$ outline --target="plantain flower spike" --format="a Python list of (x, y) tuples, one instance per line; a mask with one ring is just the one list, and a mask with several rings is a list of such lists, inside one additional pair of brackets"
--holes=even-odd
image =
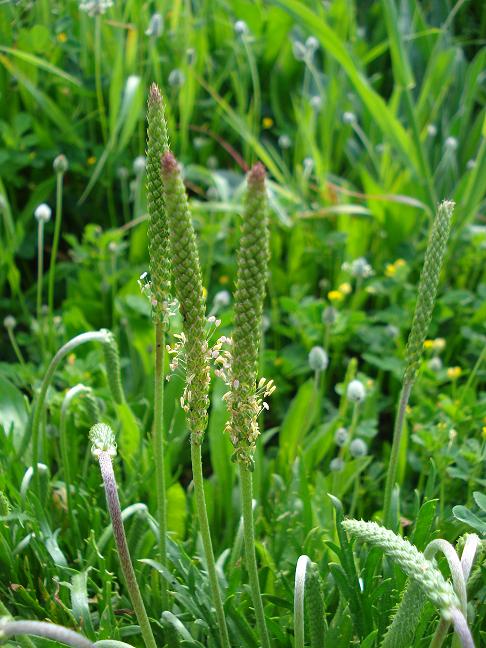
[(210, 381), (209, 350), (205, 332), (205, 302), (203, 294), (202, 276), (195, 235), (190, 213), (187, 196), (178, 163), (172, 152), (166, 151), (162, 157), (162, 176), (172, 261), (174, 268), (174, 287), (183, 321), (185, 338), (186, 374), (186, 389), (184, 393), (184, 408), (187, 414), (192, 444), (201, 445), (207, 424), (209, 400), (208, 394)]
[(147, 205), (149, 217), (149, 230), (148, 228), (151, 288), (152, 314), (155, 322), (166, 322), (170, 283), (169, 246), (169, 236), (167, 218), (164, 203), (162, 180), (160, 170), (161, 157), (169, 149), (164, 103), (158, 86), (154, 82), (149, 89), (147, 120), (148, 118), (146, 161), (146, 175)]
[(416, 376), (420, 363), (424, 343), (430, 323), (435, 302), (438, 284), (450, 230), (451, 219), (455, 203), (451, 201), (444, 201), (439, 204), (436, 216), (430, 234), (418, 289), (418, 294), (412, 326), (407, 344), (406, 357), (406, 367), (404, 377), (404, 383), (412, 383)]
[(235, 320), (233, 336), (230, 390), (225, 396), (230, 416), (226, 429), (229, 433), (234, 449), (233, 458), (249, 470), (253, 470), (253, 453), (259, 433), (257, 418), (262, 409), (268, 407), (263, 399), (274, 390), (273, 383), (266, 383), (262, 378), (257, 387), (256, 382), (259, 347), (262, 327), (262, 313), (269, 256), (269, 241), (267, 199), (265, 181), (265, 168), (258, 162), (251, 170), (247, 178), (246, 204), (243, 218), (240, 245), (238, 257), (238, 268), (235, 298)]

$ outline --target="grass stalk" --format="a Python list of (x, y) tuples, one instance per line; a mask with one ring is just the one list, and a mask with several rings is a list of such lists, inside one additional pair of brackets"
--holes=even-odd
[(67, 162), (63, 156), (59, 156), (54, 163), (54, 169), (59, 168), (56, 171), (56, 205), (54, 233), (50, 261), (48, 284), (48, 309), (50, 336), (50, 346), (53, 345), (54, 328), (53, 323), (54, 294), (55, 276), (55, 271), (59, 242), (61, 229), (62, 219), (63, 187), (63, 178)]
[(96, 94), (100, 121), (103, 139), (106, 144), (108, 137), (108, 131), (102, 85), (101, 72), (101, 15), (95, 15), (95, 41), (94, 45), (95, 51), (95, 78)]
[(263, 604), (261, 595), (255, 549), (255, 537), (253, 517), (252, 496), (252, 472), (240, 463), (239, 467), (244, 534), (245, 557), (256, 620), (261, 642), (263, 648), (270, 648), (270, 641), (265, 619)]

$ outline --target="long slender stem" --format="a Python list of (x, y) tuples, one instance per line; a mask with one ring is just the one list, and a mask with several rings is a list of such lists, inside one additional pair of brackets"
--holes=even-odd
[(102, 133), (104, 142), (106, 143), (108, 138), (108, 131), (106, 119), (101, 77), (101, 16), (97, 15), (95, 18), (95, 80), (98, 108)]
[(38, 226), (37, 267), (37, 289), (36, 310), (37, 324), (39, 328), (39, 335), (41, 351), (41, 356), (44, 357), (44, 340), (43, 333), (42, 310), (42, 293), (43, 275), (44, 231), (44, 222), (39, 219)]
[(94, 644), (86, 638), (79, 634), (67, 628), (51, 623), (27, 620), (10, 621), (0, 624), (0, 639), (7, 639), (14, 636), (23, 635), (33, 635), (43, 637), (77, 648), (94, 648)]
[(53, 358), (49, 365), (41, 385), (40, 390), (33, 409), (32, 427), (28, 428), (22, 440), (18, 456), (22, 456), (28, 445), (32, 436), (32, 448), (33, 466), (35, 486), (39, 493), (39, 489), (38, 470), (37, 466), (39, 458), (39, 432), (41, 416), (44, 408), (44, 404), (47, 391), (55, 371), (62, 359), (71, 351), (78, 346), (86, 342), (93, 341), (106, 342), (107, 333), (104, 331), (95, 331), (81, 334), (75, 337), (60, 348)]
[[(219, 627), (221, 641), (224, 648), (230, 648), (229, 638), (216, 569), (215, 561), (210, 532), (205, 499), (202, 466), (201, 446), (191, 442), (191, 454), (193, 478), (195, 498), (200, 530), (206, 559), (209, 581)], [(250, 497), (250, 508), (251, 506), (251, 495)]]
[(392, 521), (390, 519), (390, 512), (392, 492), (394, 487), (397, 473), (398, 462), (401, 446), (403, 425), (405, 416), (406, 409), (409, 399), (413, 383), (408, 381), (403, 384), (401, 392), (395, 421), (392, 446), (387, 475), (385, 489), (383, 518), (385, 526), (389, 527)]
[(258, 630), (263, 648), (270, 648), (271, 645), (266, 625), (262, 600), (261, 596), (255, 550), (255, 540), (252, 505), (252, 473), (240, 464), (240, 479), (242, 506), (244, 529), (244, 539), (246, 563), (252, 596)]
[(51, 341), (53, 336), (53, 322), (52, 322), (54, 298), (55, 269), (61, 229), (62, 217), (63, 176), (63, 172), (56, 172), (56, 209), (54, 233), (50, 261), (48, 284), (48, 300), (49, 322), (51, 337)]
[(7, 333), (11, 344), (17, 358), (20, 364), (23, 365), (25, 364), (25, 360), (16, 340), (15, 335), (12, 327), (7, 327)]
[[(154, 414), (153, 437), (153, 450), (155, 463), (158, 519), (159, 527), (159, 545), (160, 561), (163, 566), (167, 567), (167, 548), (166, 544), (167, 524), (166, 489), (165, 464), (164, 436), (163, 423), (164, 393), (165, 331), (163, 324), (157, 322), (155, 326), (155, 335), (156, 339), (155, 356)], [(167, 585), (164, 579), (162, 586), (161, 596), (163, 609), (167, 610), (169, 606)]]
[(117, 546), (120, 563), (124, 575), (131, 601), (139, 623), (143, 639), (147, 648), (157, 648), (157, 647), (143, 601), (134, 570), (129, 551), (123, 523), (119, 498), (110, 452), (102, 451), (98, 457), (102, 477), (104, 484), (107, 503), (113, 527), (113, 532)]

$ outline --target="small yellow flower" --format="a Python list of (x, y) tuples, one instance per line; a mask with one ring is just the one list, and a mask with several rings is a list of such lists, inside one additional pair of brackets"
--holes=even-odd
[(368, 379), (366, 382), (366, 386), (368, 390), (370, 390), (372, 389), (374, 385), (374, 381), (372, 379)]
[(387, 264), (385, 270), (385, 275), (388, 277), (393, 277), (396, 273), (396, 268), (395, 264)]
[(452, 380), (454, 380), (460, 377), (462, 373), (462, 368), (458, 366), (454, 366), (456, 367), (449, 367), (447, 370), (447, 376)]
[(339, 290), (333, 290), (329, 291), (327, 296), (328, 298), (331, 302), (335, 302), (342, 301), (344, 297), (344, 294)]
[(409, 404), (408, 406), (407, 404), (406, 409), (406, 414), (409, 415), (412, 413), (412, 409)]
[(482, 429), (482, 435), (483, 439), (485, 439), (486, 441), (486, 426), (483, 426)]
[(433, 340), (433, 348), (434, 350), (439, 352), (443, 350), (445, 348), (446, 344), (446, 340), (443, 338), (437, 338)]
[(64, 32), (60, 32), (57, 36), (57, 40), (61, 43), (63, 43), (67, 42), (68, 38), (66, 33)]
[(207, 290), (204, 286), (202, 289), (203, 299), (206, 299), (207, 297)]
[(434, 346), (434, 341), (429, 339), (428, 339), (423, 342), (424, 349), (432, 349)]
[(400, 258), (396, 260), (394, 265), (398, 268), (398, 267), (402, 267), (406, 265), (406, 261), (404, 259)]
[(221, 285), (225, 285), (229, 283), (229, 278), (227, 275), (223, 275), (219, 277), (219, 282)]
[(94, 165), (96, 163), (97, 159), (95, 156), (91, 156), (87, 158), (87, 164), (90, 166)]
[(347, 295), (351, 293), (352, 291), (352, 287), (350, 283), (346, 282), (344, 283), (343, 283), (339, 286), (338, 290), (345, 295)]
[(262, 125), (264, 129), (270, 129), (274, 124), (274, 122), (272, 118), (270, 117), (264, 117), (262, 120)]
[(274, 365), (277, 366), (281, 366), (283, 363), (283, 359), (280, 357), (276, 357), (274, 361)]

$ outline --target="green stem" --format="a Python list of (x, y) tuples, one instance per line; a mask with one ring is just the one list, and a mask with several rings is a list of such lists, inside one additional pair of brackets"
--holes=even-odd
[[(206, 559), (208, 575), (213, 601), (216, 611), (221, 640), (223, 648), (230, 648), (229, 638), (223, 606), (219, 586), (210, 532), (205, 499), (202, 466), (201, 445), (191, 442), (191, 455), (194, 489), (194, 491), (201, 535)], [(250, 507), (251, 505), (251, 495), (250, 497)]]
[(263, 604), (261, 596), (256, 558), (255, 549), (255, 539), (252, 504), (252, 473), (243, 466), (239, 466), (243, 518), (244, 526), (244, 539), (246, 563), (252, 595), (257, 625), (262, 645), (262, 648), (269, 648), (271, 646), (265, 619)]
[(7, 333), (13, 349), (18, 360), (21, 365), (25, 365), (25, 360), (16, 340), (15, 335), (12, 328), (11, 327), (7, 327)]
[(47, 392), (49, 386), (56, 369), (63, 358), (71, 351), (78, 346), (86, 342), (95, 341), (106, 343), (107, 335), (105, 331), (95, 331), (81, 334), (75, 337), (60, 348), (51, 361), (42, 382), (40, 390), (33, 409), (32, 427), (28, 428), (22, 440), (18, 455), (20, 457), (25, 451), (32, 436), (32, 451), (33, 467), (35, 486), (38, 494), (40, 485), (38, 475), (39, 447), (39, 433), (41, 416), (44, 409), (44, 405)]
[(37, 263), (37, 290), (36, 311), (37, 323), (39, 330), (39, 335), (41, 352), (41, 356), (44, 357), (44, 341), (43, 334), (42, 311), (42, 295), (43, 275), (44, 229), (44, 222), (40, 220), (38, 224), (38, 245), (37, 254), (38, 258)]
[(80, 383), (69, 390), (66, 394), (62, 403), (59, 429), (61, 454), (63, 465), (65, 487), (66, 491), (68, 514), (70, 525), (74, 533), (77, 546), (81, 546), (79, 527), (74, 513), (74, 509), (72, 501), (71, 488), (71, 475), (69, 451), (67, 436), (67, 423), (70, 405), (72, 401), (77, 395), (88, 391), (88, 388)]
[(409, 399), (413, 383), (409, 381), (403, 384), (401, 392), (394, 426), (392, 446), (385, 487), (383, 516), (384, 526), (389, 527), (392, 522), (390, 519), (390, 512), (392, 492), (394, 487), (397, 474), (398, 462), (401, 446), (403, 426), (406, 409)]
[(450, 624), (449, 622), (442, 618), (441, 619), (432, 640), (430, 644), (430, 648), (440, 648), (444, 641), (447, 636)]
[(156, 644), (135, 574), (129, 551), (123, 523), (117, 486), (110, 453), (102, 450), (98, 458), (104, 485), (107, 503), (113, 527), (113, 532), (117, 546), (120, 563), (130, 597), (140, 628), (146, 648), (158, 648)]
[[(165, 467), (164, 433), (163, 426), (164, 394), (165, 331), (162, 323), (155, 323), (155, 330), (156, 343), (155, 350), (155, 369), (154, 402), (153, 449), (155, 463), (157, 507), (159, 528), (158, 540), (161, 565), (167, 568), (167, 548), (166, 544), (167, 526), (166, 486)], [(162, 604), (165, 611), (169, 608), (168, 592), (167, 585), (164, 580), (161, 593)]]
[(97, 100), (102, 133), (104, 142), (106, 143), (108, 139), (108, 133), (102, 87), (101, 74), (101, 18), (98, 14), (95, 18), (95, 80)]
[(63, 173), (59, 171), (56, 175), (56, 209), (54, 235), (51, 253), (48, 283), (48, 306), (50, 333), (51, 343), (53, 340), (53, 323), (52, 319), (53, 315), (54, 299), (55, 269), (61, 229), (62, 217), (63, 178)]

